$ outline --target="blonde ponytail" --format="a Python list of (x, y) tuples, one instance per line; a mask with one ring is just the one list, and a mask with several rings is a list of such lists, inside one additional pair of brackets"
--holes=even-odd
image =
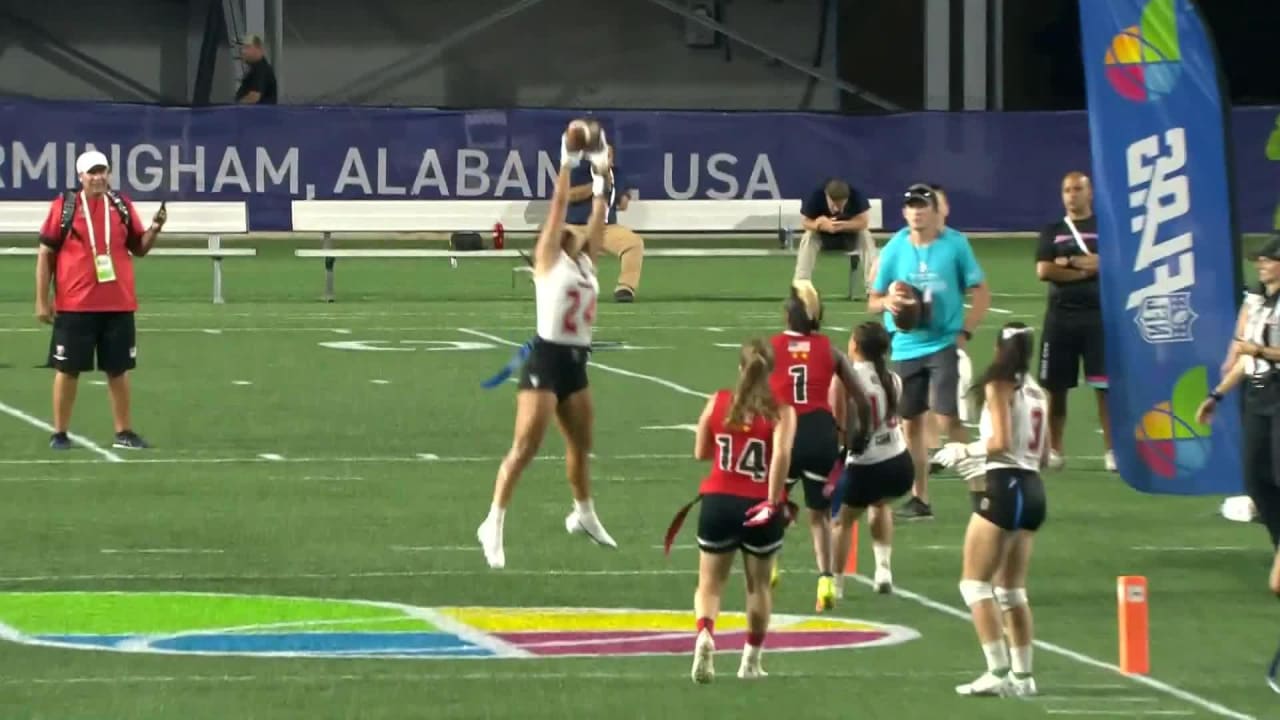
[(778, 406), (769, 383), (769, 378), (774, 362), (772, 348), (765, 340), (754, 338), (743, 344), (740, 354), (740, 375), (725, 422), (731, 425), (746, 425), (752, 418), (761, 417), (774, 422), (778, 416)]

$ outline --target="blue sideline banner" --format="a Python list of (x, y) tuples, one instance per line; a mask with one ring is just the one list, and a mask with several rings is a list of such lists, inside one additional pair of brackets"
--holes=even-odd
[(1197, 424), (1195, 411), (1219, 376), (1219, 366), (1233, 337), (1239, 299), (1237, 281), (1240, 265), (1231, 198), (1226, 117), (1212, 39), (1191, 0), (1116, 0), (1080, 3), (1097, 216), (1111, 424), (1119, 470), (1126, 483), (1143, 492), (1194, 495), (1241, 493), (1240, 409), (1237, 392), (1220, 406), (1211, 425)]
[[(248, 200), (253, 230), (290, 230), (290, 200), (298, 198), (546, 198), (558, 158), (559, 136), (568, 120), (587, 111), (517, 110), (446, 111), (405, 108), (279, 106), (250, 107), (168, 108), (141, 105), (0, 99), (0, 200), (43, 200), (74, 184), (74, 156), (91, 144), (113, 158), (115, 184), (138, 199)], [(883, 116), (843, 116), (826, 114), (608, 111), (598, 113), (616, 144), (620, 170), (640, 198), (801, 198), (831, 175), (842, 176), (868, 196), (886, 199), (885, 220), (890, 229), (900, 226), (895, 200), (909, 184), (921, 181), (942, 183), (952, 195), (952, 224), (968, 230), (1033, 230), (1060, 217), (1059, 182), (1064, 173), (1089, 167), (1089, 126), (1084, 112), (986, 113), (911, 113)], [(1246, 232), (1270, 229), (1280, 196), (1280, 154), (1269, 160), (1268, 146), (1280, 107), (1236, 110), (1238, 199)]]

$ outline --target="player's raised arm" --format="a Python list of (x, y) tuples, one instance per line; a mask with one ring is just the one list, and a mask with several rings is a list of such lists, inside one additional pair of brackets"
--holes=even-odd
[(563, 247), (563, 234), (565, 230), (565, 214), (569, 200), (570, 182), (570, 173), (583, 158), (583, 151), (589, 138), (586, 123), (579, 120), (571, 122), (568, 129), (562, 136), (559, 172), (554, 183), (546, 220), (540, 232), (534, 248), (534, 272), (539, 276), (548, 271), (558, 259)]
[(599, 132), (599, 149), (587, 154), (587, 158), (591, 164), (592, 186), (592, 209), (588, 221), (586, 232), (587, 252), (593, 263), (604, 244), (604, 235), (613, 187), (610, 182), (609, 149), (606, 143), (603, 128)]

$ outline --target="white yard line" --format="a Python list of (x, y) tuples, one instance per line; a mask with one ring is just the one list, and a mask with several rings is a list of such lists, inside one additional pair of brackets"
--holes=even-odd
[[(32, 426), (50, 433), (55, 431), (54, 427), (48, 423), (19, 409), (4, 403), (0, 402), (0, 411)], [(109, 462), (124, 462), (123, 458), (111, 451), (78, 434), (68, 432), (68, 437), (75, 443), (93, 452)]]

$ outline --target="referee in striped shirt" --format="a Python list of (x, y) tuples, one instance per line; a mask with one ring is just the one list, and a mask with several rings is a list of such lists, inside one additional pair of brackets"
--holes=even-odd
[[(1271, 237), (1255, 256), (1259, 284), (1246, 293), (1241, 314), (1238, 336), (1230, 352), (1234, 359), (1218, 385), (1202, 403), (1197, 413), (1197, 420), (1203, 424), (1209, 422), (1219, 401), (1237, 385), (1244, 384), (1244, 459), (1245, 490), (1255, 505), (1259, 518), (1268, 530), (1273, 548), (1280, 550), (1280, 306), (1280, 235)], [(1271, 590), (1280, 596), (1280, 551), (1273, 563), (1270, 579)]]

